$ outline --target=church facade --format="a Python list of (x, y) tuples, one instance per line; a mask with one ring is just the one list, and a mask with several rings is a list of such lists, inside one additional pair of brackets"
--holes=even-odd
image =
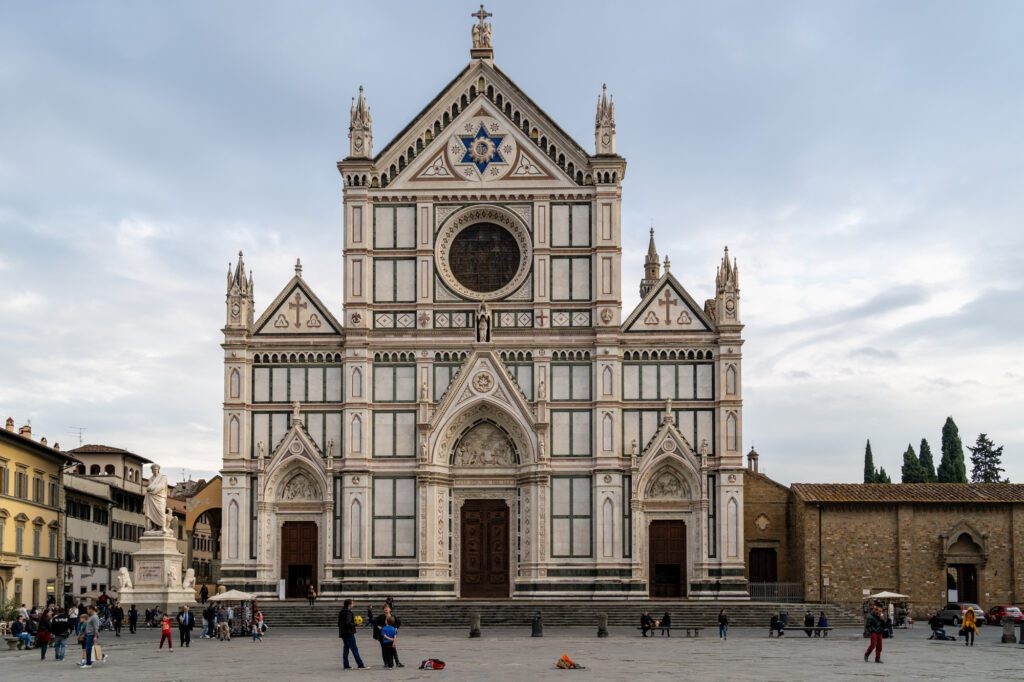
[(338, 307), (323, 302), (302, 278), (302, 266), (258, 318), (253, 306), (253, 282), (241, 258), (228, 272), (224, 357), (224, 411), (222, 583), (266, 597), (303, 597), (311, 584), (324, 596), (398, 595), (442, 599), (575, 598), (745, 599), (742, 430), (742, 345), (737, 268), (726, 252), (715, 278), (716, 297), (700, 305), (659, 259), (652, 232), (636, 309), (622, 310), (620, 212), (626, 160), (617, 153), (614, 104), (605, 91), (598, 98), (593, 152), (574, 141), (494, 63), (491, 26), (482, 7), (473, 26), (471, 61), (395, 138), (374, 154), (372, 118), (362, 87), (351, 108), (348, 155), (338, 163), (344, 198), (344, 299)]

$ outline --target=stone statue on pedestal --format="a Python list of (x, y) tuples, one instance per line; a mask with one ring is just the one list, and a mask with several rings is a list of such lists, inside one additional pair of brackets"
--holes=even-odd
[(148, 530), (154, 531), (166, 534), (170, 531), (166, 514), (167, 506), (168, 484), (166, 475), (161, 474), (159, 465), (154, 463), (151, 467), (152, 475), (145, 492), (144, 511), (147, 518)]

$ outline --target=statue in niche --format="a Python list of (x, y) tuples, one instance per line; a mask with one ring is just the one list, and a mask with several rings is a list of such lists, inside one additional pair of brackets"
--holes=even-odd
[(259, 459), (263, 459), (265, 456), (265, 444), (262, 440), (257, 443), (257, 450)]
[(701, 442), (699, 450), (699, 453), (703, 459), (703, 457), (707, 457), (709, 453), (709, 445), (708, 441), (705, 437)]
[(490, 342), (491, 338), (491, 316), (487, 309), (486, 304), (481, 303), (477, 315), (477, 342), (483, 343)]
[(428, 401), (428, 397), (429, 393), (428, 384), (426, 380), (424, 380), (421, 385), (420, 392), (420, 401)]
[(546, 385), (543, 377), (541, 377), (538, 384), (537, 389), (537, 396), (538, 400), (546, 400)]

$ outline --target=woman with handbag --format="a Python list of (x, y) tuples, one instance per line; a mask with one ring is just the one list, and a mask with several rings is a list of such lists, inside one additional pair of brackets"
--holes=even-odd
[(47, 651), (50, 643), (52, 639), (50, 623), (50, 615), (48, 611), (43, 615), (40, 621), (36, 637), (36, 643), (40, 650), (40, 660), (45, 660)]

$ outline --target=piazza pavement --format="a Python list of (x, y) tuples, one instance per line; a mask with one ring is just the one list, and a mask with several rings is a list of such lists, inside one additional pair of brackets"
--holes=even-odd
[[(545, 628), (544, 638), (531, 638), (529, 628), (487, 628), (480, 639), (468, 639), (468, 629), (402, 629), (399, 638), (399, 655), (406, 668), (386, 671), (381, 664), (379, 646), (365, 629), (357, 637), (368, 671), (342, 671), (340, 661), (341, 643), (333, 629), (272, 629), (260, 644), (243, 637), (227, 642), (194, 639), (191, 648), (178, 648), (176, 631), (174, 654), (158, 650), (159, 631), (149, 628), (117, 638), (104, 631), (102, 638), (110, 660), (85, 671), (77, 666), (80, 646), (69, 646), (65, 662), (40, 661), (38, 651), (0, 652), (0, 680), (78, 680), (91, 677), (106, 680), (146, 680), (150, 682), (210, 679), (284, 680), (393, 679), (496, 679), (523, 680), (579, 678), (598, 680), (638, 679), (759, 680), (771, 681), (863, 679), (934, 680), (1024, 680), (1024, 646), (1000, 643), (1000, 628), (985, 626), (972, 649), (962, 643), (927, 641), (927, 628), (897, 631), (896, 638), (885, 641), (884, 665), (862, 662), (866, 642), (855, 629), (839, 630), (826, 639), (810, 639), (794, 628), (781, 640), (766, 638), (767, 629), (733, 629), (727, 642), (717, 639), (717, 632), (707, 628), (698, 640), (678, 636), (642, 639), (634, 629), (611, 628), (608, 639), (597, 639), (593, 628)], [(587, 668), (581, 671), (557, 670), (553, 664), (565, 652)], [(441, 658), (448, 664), (445, 671), (420, 671), (416, 666), (427, 657)]]

